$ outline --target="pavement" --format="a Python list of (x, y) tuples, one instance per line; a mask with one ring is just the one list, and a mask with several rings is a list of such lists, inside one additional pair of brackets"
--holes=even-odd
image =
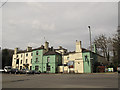
[(94, 74), (42, 74), (36, 75), (38, 74), (33, 75), (19, 74), (2, 74), (2, 88), (118, 88), (118, 77), (119, 77), (117, 73), (98, 73)]

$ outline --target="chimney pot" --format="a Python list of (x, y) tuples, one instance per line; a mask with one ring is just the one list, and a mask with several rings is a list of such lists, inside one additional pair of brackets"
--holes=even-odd
[(32, 50), (32, 47), (29, 47), (28, 45), (27, 50), (28, 51)]
[(59, 46), (59, 49), (62, 49), (62, 46)]

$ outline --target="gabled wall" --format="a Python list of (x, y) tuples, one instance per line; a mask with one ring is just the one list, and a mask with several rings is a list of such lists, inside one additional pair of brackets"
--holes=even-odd
[(84, 73), (91, 73), (91, 64), (90, 57), (91, 59), (90, 54), (90, 52), (84, 52), (82, 55), (83, 59), (84, 69)]
[[(60, 55), (46, 55), (44, 56), (43, 57), (43, 72), (54, 73), (56, 73), (58, 70), (58, 65), (61, 65), (62, 63), (62, 59)], [(48, 65), (50, 65), (50, 71), (47, 71), (47, 62), (48, 64), (47, 59), (49, 56), (49, 61), (50, 61)]]
[[(98, 57), (97, 59), (98, 55), (96, 53), (90, 52), (83, 52), (83, 56), (82, 54), (83, 58), (84, 66), (84, 73), (93, 73), (91, 72), (95, 71), (96, 67), (95, 69), (95, 63), (98, 62)], [(86, 58), (86, 56), (87, 56), (87, 57)]]
[[(31, 65), (32, 66), (31, 60), (32, 58), (31, 53), (33, 52), (27, 52), (23, 53), (17, 53), (13, 54), (12, 64), (12, 68), (16, 68), (20, 69), (20, 65), (22, 68), (22, 69), (26, 67), (22, 64), (30, 64), (29, 65), (28, 68), (29, 70)], [(19, 59), (19, 64), (16, 64), (17, 59)], [(27, 63), (26, 62), (26, 58), (28, 61)], [(28, 56), (25, 55), (28, 54)], [(22, 59), (22, 63), (21, 62)], [(18, 56), (18, 57), (17, 58), (17, 56)]]
[[(32, 51), (33, 55), (32, 60), (32, 70), (35, 70), (35, 66), (39, 66), (39, 71), (43, 72), (43, 64), (42, 66), (43, 60), (43, 51), (44, 53), (43, 49), (39, 49), (41, 50), (37, 50)], [(38, 58), (38, 62), (36, 62), (36, 58)], [(38, 51), (38, 55), (36, 55), (36, 52)]]
[[(73, 53), (71, 53), (67, 55), (65, 55), (63, 59), (64, 63), (65, 64), (66, 64), (70, 61), (74, 61), (74, 72), (77, 73), (83, 73), (84, 71), (83, 64), (82, 53), (80, 52), (75, 53), (77, 52)], [(67, 59), (68, 58), (70, 59)]]

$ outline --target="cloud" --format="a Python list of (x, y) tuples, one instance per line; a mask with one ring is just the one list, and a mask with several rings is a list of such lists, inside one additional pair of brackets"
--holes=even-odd
[[(56, 0), (58, 1), (54, 0), (16, 0), (18, 1), (14, 0), (10, 0), (7, 2), (119, 2), (119, 0)], [(4, 2), (6, 0), (1, 0)]]
[(2, 31), (3, 39), (3, 47), (15, 48), (17, 44), (17, 46), (22, 48), (26, 48), (27, 45), (30, 45), (34, 47), (38, 47), (42, 44), (44, 44), (44, 41), (47, 40), (50, 42), (50, 45), (55, 47), (56, 48), (60, 45), (70, 50), (74, 50), (75, 48), (75, 40), (81, 40), (82, 42), (83, 47), (88, 47), (89, 45), (89, 36), (88, 25), (92, 26), (91, 27), (92, 35), (92, 40), (93, 40), (95, 36), (101, 33), (108, 35), (106, 36), (111, 36), (115, 31), (117, 27), (117, 19), (118, 21), (117, 14), (117, 4), (119, 3), (93, 3), (85, 2), (87, 3), (82, 2), (78, 3), (37, 3), (17, 3), (13, 2), (15, 3), (10, 2), (12, 3), (7, 3), (3, 8), (3, 33)]
[(38, 31), (38, 29), (45, 30), (49, 30), (54, 31), (55, 29), (55, 24), (53, 23), (47, 23), (41, 22), (37, 20), (34, 20), (32, 23), (32, 27), (33, 29), (37, 29)]
[(39, 46), (40, 48), (40, 45), (38, 43), (30, 42), (25, 45), (26, 47), (29, 46), (33, 48), (37, 48)]

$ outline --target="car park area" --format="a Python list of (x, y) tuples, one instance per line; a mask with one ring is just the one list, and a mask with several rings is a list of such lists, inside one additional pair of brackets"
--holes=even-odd
[(40, 73), (42, 74), (33, 74), (35, 75), (31, 74), (2, 74), (2, 87), (5, 88), (118, 88), (118, 73), (109, 73), (103, 74), (105, 73), (98, 74), (100, 73), (88, 74), (46, 74)]
[(34, 70), (23, 69), (19, 70), (18, 68), (13, 68), (9, 66), (5, 66), (4, 70), (2, 70), (0, 71), (6, 74), (40, 74), (42, 72)]

